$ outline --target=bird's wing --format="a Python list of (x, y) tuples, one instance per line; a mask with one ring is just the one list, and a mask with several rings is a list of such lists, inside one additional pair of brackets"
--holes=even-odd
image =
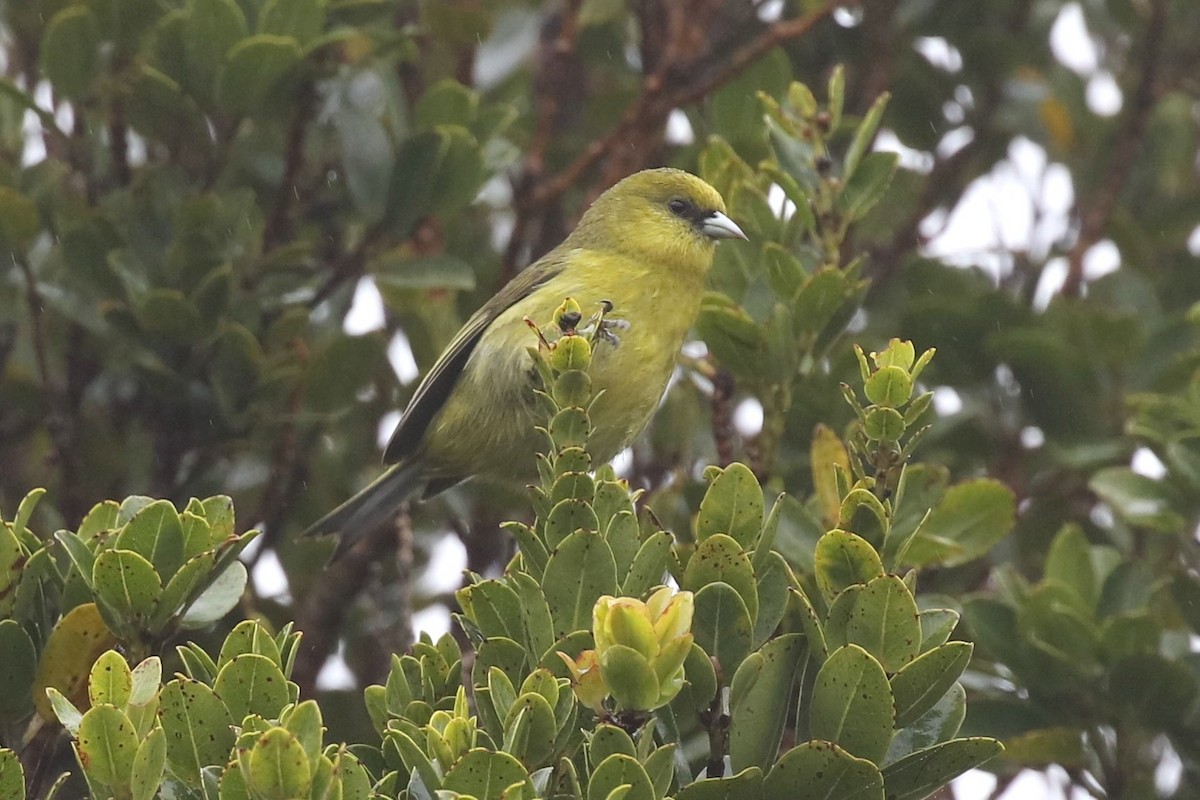
[(498, 316), (561, 272), (565, 265), (564, 254), (556, 251), (550, 253), (517, 275), (490, 300), (472, 315), (450, 342), (418, 386), (389, 441), (384, 454), (384, 464), (394, 464), (416, 453), (430, 424), (449, 396), (475, 348), (485, 332)]

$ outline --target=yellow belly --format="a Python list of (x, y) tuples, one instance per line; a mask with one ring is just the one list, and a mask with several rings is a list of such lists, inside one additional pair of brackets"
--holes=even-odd
[(670, 275), (663, 270), (641, 270), (631, 277), (627, 268), (621, 281), (612, 281), (613, 268), (598, 258), (585, 269), (571, 268), (499, 316), (480, 341), (441, 413), (436, 417), (426, 438), (425, 461), (431, 475), (455, 477), (479, 474), (528, 480), (534, 473), (534, 454), (543, 444), (533, 427), (543, 421), (534, 400), (535, 374), (527, 349), (537, 343), (523, 319), (527, 316), (548, 327), (554, 311), (568, 295), (578, 300), (587, 318), (606, 299), (614, 304), (609, 318), (624, 320), (628, 326), (616, 331), (620, 343), (597, 342), (591, 373), (595, 392), (604, 391), (593, 406), (590, 451), (596, 464), (609, 460), (638, 435), (656, 409), (673, 370), (678, 352), (695, 318), (703, 290), (703, 277)]

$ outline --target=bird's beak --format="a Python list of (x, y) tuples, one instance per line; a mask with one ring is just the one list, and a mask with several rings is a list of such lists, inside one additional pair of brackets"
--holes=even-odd
[(712, 239), (737, 239), (748, 240), (747, 236), (734, 221), (721, 212), (713, 212), (702, 219), (702, 231)]

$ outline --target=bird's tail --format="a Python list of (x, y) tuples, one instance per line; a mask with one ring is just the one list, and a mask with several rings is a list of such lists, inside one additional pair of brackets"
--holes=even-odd
[(377, 527), (387, 522), (405, 500), (423, 489), (425, 483), (419, 464), (410, 462), (395, 465), (370, 484), (313, 524), (304, 532), (303, 536), (317, 536), (331, 534), (340, 534), (333, 556), (335, 561), (345, 554), (350, 548)]

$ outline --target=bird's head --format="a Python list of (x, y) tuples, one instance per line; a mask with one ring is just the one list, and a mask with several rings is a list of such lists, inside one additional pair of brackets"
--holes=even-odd
[(624, 179), (600, 195), (583, 216), (575, 232), (581, 246), (594, 246), (599, 242), (633, 256), (654, 262), (697, 266), (704, 270), (710, 265), (716, 242), (721, 239), (746, 239), (745, 233), (727, 216), (723, 199), (711, 185), (694, 175), (677, 169), (661, 168), (641, 171)]

